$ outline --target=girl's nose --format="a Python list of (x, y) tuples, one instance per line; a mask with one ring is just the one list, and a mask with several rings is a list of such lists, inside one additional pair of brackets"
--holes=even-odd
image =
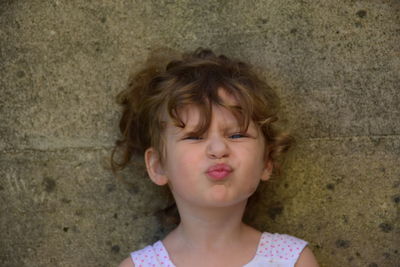
[(211, 137), (207, 145), (207, 156), (213, 159), (217, 159), (227, 157), (229, 154), (229, 148), (227, 142), (224, 137), (219, 136), (217, 137)]

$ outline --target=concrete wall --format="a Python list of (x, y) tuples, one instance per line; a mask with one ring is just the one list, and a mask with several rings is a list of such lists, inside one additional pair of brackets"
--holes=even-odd
[(125, 173), (134, 185), (127, 186), (117, 181), (107, 168), (107, 160), (116, 137), (119, 109), (114, 100), (117, 93), (125, 86), (129, 73), (138, 69), (154, 47), (168, 47), (175, 50), (192, 50), (200, 46), (213, 48), (216, 52), (245, 59), (265, 70), (265, 76), (277, 90), (282, 99), (284, 117), (299, 141), (285, 163), (284, 174), (269, 183), (258, 205), (251, 210), (249, 220), (262, 230), (292, 234), (309, 241), (322, 266), (399, 266), (400, 138), (399, 50), (400, 36), (400, 5), (398, 1), (286, 1), (215, 1), (174, 0), (154, 1), (118, 0), (114, 1), (2, 0), (0, 7), (0, 266), (115, 266), (131, 251), (158, 240), (168, 231), (158, 223), (157, 210), (166, 206), (165, 193), (147, 180), (141, 169), (133, 167)]

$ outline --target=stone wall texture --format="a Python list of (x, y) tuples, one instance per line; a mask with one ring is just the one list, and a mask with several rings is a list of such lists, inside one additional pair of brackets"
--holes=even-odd
[(109, 171), (107, 160), (118, 134), (117, 127), (120, 111), (114, 97), (125, 87), (129, 74), (138, 70), (155, 48), (167, 48), (177, 51), (191, 51), (198, 47), (209, 47), (219, 53), (246, 60), (264, 70), (264, 76), (277, 91), (282, 101), (285, 123), (297, 138), (297, 143), (285, 161), (282, 174), (268, 183), (258, 204), (253, 207), (247, 219), (261, 230), (291, 234), (307, 240), (322, 266), (400, 266), (400, 49), (400, 2), (383, 0), (279, 1), (265, 0), (233, 1), (221, 0), (160, 0), (142, 1), (128, 0), (100, 1), (54, 0), (0, 0), (0, 266), (115, 266), (131, 252), (161, 238), (168, 230), (159, 221), (158, 210), (167, 206), (165, 190), (150, 183), (142, 169), (134, 166), (125, 172), (132, 185), (121, 183)]

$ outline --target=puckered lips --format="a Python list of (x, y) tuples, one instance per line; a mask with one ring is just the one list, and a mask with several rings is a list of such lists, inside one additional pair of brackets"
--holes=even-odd
[(229, 165), (221, 163), (222, 164), (218, 164), (214, 165), (207, 169), (206, 174), (213, 180), (222, 180), (226, 178), (233, 170)]

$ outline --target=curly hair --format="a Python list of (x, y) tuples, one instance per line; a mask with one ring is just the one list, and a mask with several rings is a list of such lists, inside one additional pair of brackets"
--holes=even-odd
[[(266, 153), (265, 158), (272, 162), (274, 171), (279, 170), (278, 157), (290, 147), (291, 137), (276, 130), (273, 125), (278, 119), (277, 114), (279, 106), (278, 99), (271, 87), (256, 74), (252, 67), (241, 61), (231, 59), (223, 55), (216, 56), (210, 49), (199, 48), (193, 52), (183, 54), (181, 59), (173, 60), (165, 65), (157, 65), (149, 66), (132, 76), (126, 89), (118, 95), (118, 101), (123, 107), (122, 116), (119, 125), (122, 136), (121, 140), (117, 140), (111, 158), (111, 165), (114, 173), (126, 167), (131, 161), (134, 155), (143, 155), (147, 148), (152, 147), (159, 153), (161, 162), (163, 161), (164, 151), (163, 133), (165, 129), (165, 118), (167, 114), (177, 126), (184, 127), (184, 124), (179, 115), (179, 110), (187, 105), (194, 105), (199, 108), (201, 119), (196, 129), (199, 136), (206, 131), (210, 125), (213, 105), (223, 106), (232, 112), (237, 119), (242, 130), (247, 128), (251, 121), (259, 126), (266, 142)], [(217, 93), (220, 87), (237, 100), (238, 104), (234, 106), (226, 105)], [(116, 153), (120, 156), (117, 161)]]

